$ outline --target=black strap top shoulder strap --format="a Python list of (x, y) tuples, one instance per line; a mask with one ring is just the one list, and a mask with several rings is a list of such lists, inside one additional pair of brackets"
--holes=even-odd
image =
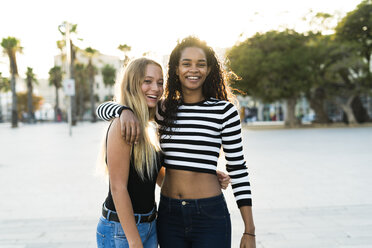
[(108, 137), (108, 133), (113, 122), (112, 120), (107, 129), (105, 143), (105, 162), (107, 166), (107, 145)]

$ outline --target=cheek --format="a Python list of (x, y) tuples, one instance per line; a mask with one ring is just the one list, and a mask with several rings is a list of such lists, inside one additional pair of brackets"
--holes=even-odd
[(142, 84), (141, 86), (141, 90), (144, 95), (145, 95), (145, 94), (147, 90), (147, 85), (146, 84)]

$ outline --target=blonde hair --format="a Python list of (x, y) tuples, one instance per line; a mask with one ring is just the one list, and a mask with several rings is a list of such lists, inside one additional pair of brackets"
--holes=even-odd
[[(147, 66), (151, 64), (159, 66), (160, 70), (162, 68), (160, 64), (150, 59), (144, 58), (140, 58), (132, 61), (126, 68), (122, 77), (116, 81), (115, 89), (115, 101), (120, 104), (131, 108), (139, 121), (142, 135), (140, 137), (137, 144), (132, 146), (131, 157), (134, 167), (143, 180), (146, 173), (149, 178), (152, 178), (154, 174), (154, 166), (156, 166), (157, 158), (156, 154), (160, 149), (159, 141), (156, 129), (157, 128), (156, 124), (153, 120), (155, 115), (156, 108), (149, 109), (144, 95), (142, 92), (141, 86), (144, 81)], [(106, 157), (106, 144), (105, 146), (104, 153)]]

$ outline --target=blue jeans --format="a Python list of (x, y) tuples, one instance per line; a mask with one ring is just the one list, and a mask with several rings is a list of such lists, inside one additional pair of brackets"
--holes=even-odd
[(159, 244), (161, 248), (204, 248), (208, 247), (219, 248), (226, 248), (231, 247), (231, 220), (223, 194), (215, 197), (199, 199), (174, 199), (161, 195), (160, 200), (158, 214), (158, 221), (157, 225)]
[[(102, 216), (101, 216), (97, 227), (97, 231), (96, 235), (98, 248), (130, 248), (124, 232), (120, 223), (113, 221), (109, 221)], [(140, 223), (140, 216), (146, 216), (150, 214), (157, 209), (154, 208), (150, 213), (142, 214), (135, 214), (138, 218), (137, 226), (144, 248), (157, 248), (158, 244), (156, 226), (156, 219), (150, 223)], [(113, 211), (109, 210), (110, 215)]]

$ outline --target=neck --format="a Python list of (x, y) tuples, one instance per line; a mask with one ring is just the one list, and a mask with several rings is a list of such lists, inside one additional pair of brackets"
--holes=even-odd
[(196, 92), (188, 91), (184, 92), (183, 90), (182, 94), (183, 102), (186, 103), (196, 103), (201, 101), (205, 99), (201, 91)]

